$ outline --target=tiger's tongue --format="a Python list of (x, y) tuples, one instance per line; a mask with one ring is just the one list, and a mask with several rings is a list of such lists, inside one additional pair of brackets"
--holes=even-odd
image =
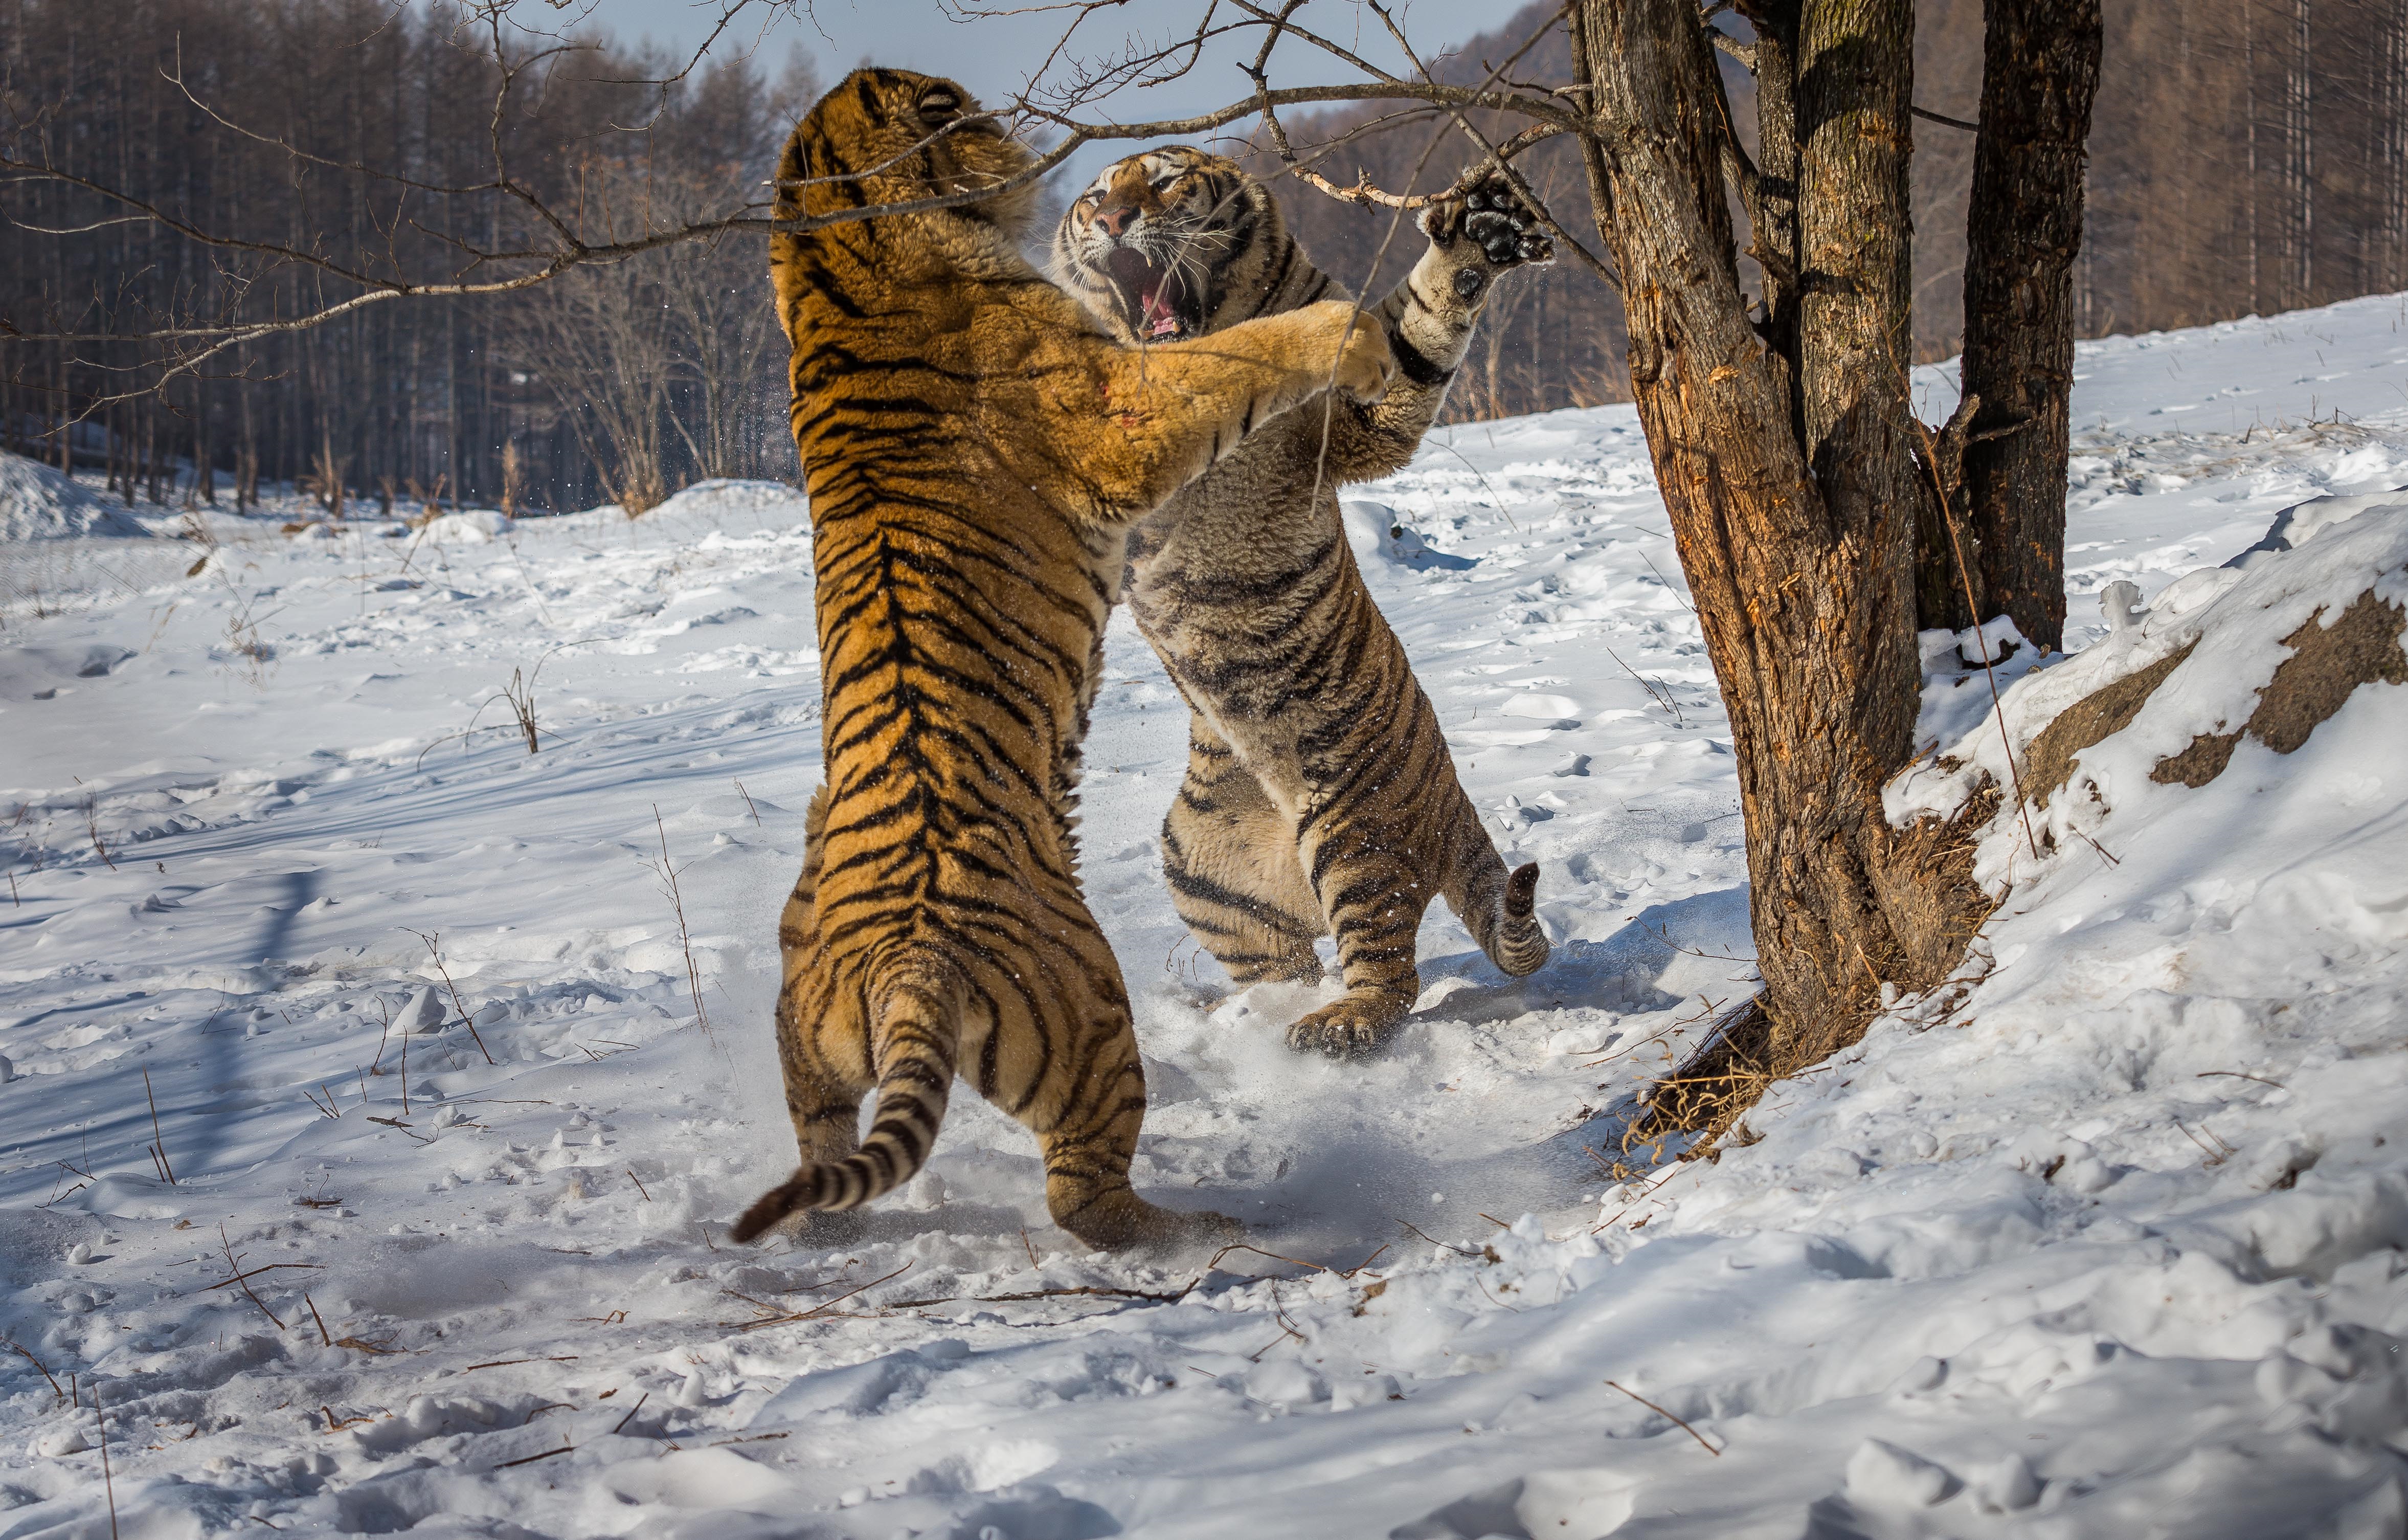
[(1170, 285), (1167, 277), (1141, 292), (1141, 326), (1147, 336), (1156, 338), (1176, 334), (1181, 327), (1173, 306), (1165, 292)]

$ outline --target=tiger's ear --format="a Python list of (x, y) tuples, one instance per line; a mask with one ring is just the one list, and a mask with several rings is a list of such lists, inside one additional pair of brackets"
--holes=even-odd
[(948, 81), (933, 81), (922, 94), (916, 105), (916, 110), (922, 124), (930, 129), (939, 128), (959, 117), (968, 106), (968, 101), (960, 90)]

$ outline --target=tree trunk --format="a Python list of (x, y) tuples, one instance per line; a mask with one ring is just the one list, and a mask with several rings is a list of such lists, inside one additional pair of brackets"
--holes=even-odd
[(1912, 13), (1910, 0), (1807, 0), (1796, 7), (1797, 309), (1796, 351), (1764, 345), (1740, 292), (1723, 177), (1719, 85), (1693, 0), (1582, 0), (1584, 63), (1596, 78), (1605, 192), (1598, 227), (1623, 275), (1633, 390), (1731, 724), (1748, 835), (1752, 914), (1776, 1071), (1799, 1069), (1858, 1036), (1887, 981), (1915, 990), (1945, 977), (1989, 903), (1966, 879), (1963, 853), (1931, 827), (1893, 832), (1881, 811), (1881, 785), (1908, 761), (1919, 692), (1912, 566), (1919, 490), (1904, 399), (1909, 312), (1907, 166)]
[(1964, 459), (1983, 610), (2009, 616), (2028, 640), (2049, 649), (2062, 647), (2065, 615), (2063, 561), (2073, 338), (2072, 274), (2083, 238), (2085, 149), (2099, 77), (2102, 30), (2100, 0), (1986, 0), (1984, 84), (1968, 231), (1962, 391), (1979, 401)]

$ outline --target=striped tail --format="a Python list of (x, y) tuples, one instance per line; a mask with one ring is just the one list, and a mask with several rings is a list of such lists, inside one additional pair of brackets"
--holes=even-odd
[(1552, 947), (1534, 914), (1538, 864), (1524, 864), (1499, 882), (1504, 864), (1484, 842), (1473, 875), (1464, 882), (1460, 894), (1449, 893), (1449, 901), (1485, 955), (1505, 974), (1518, 977), (1532, 973), (1547, 960)]
[(873, 1047), (879, 1072), (874, 1122), (858, 1151), (841, 1159), (800, 1166), (791, 1178), (759, 1198), (733, 1226), (731, 1239), (749, 1243), (786, 1217), (802, 1211), (849, 1209), (866, 1204), (909, 1181), (925, 1162), (944, 1115), (954, 1073), (959, 1036), (959, 991), (953, 980), (918, 965), (908, 975), (874, 986)]

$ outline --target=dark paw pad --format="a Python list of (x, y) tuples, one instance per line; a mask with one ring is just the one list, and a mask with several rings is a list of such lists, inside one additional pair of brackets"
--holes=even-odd
[(1504, 267), (1553, 260), (1553, 243), (1539, 217), (1521, 197), (1503, 172), (1494, 172), (1464, 197), (1460, 232), (1481, 250), (1492, 266)]

